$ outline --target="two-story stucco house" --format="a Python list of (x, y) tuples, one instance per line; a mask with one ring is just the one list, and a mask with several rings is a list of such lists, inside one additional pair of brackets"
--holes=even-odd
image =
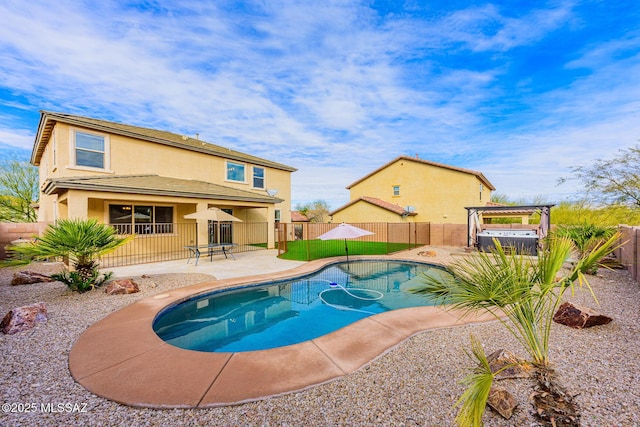
[[(291, 174), (296, 168), (205, 142), (195, 138), (163, 131), (73, 115), (42, 111), (31, 159), (32, 164), (39, 167), (40, 180), (39, 221), (51, 222), (66, 218), (95, 218), (104, 223), (112, 224), (123, 233), (133, 233), (149, 238), (179, 233), (175, 224), (194, 222), (183, 218), (187, 214), (213, 207), (218, 207), (247, 223), (268, 223), (268, 230), (273, 230), (276, 221), (290, 221)], [(204, 244), (209, 237), (206, 220), (198, 229), (198, 241)], [(268, 231), (265, 242), (271, 248), (274, 244), (273, 233)]]
[(350, 190), (350, 202), (330, 213), (334, 222), (421, 222), (466, 224), (468, 217), (465, 207), (482, 205), (490, 201), (491, 193), (495, 188), (481, 172), (474, 171), (425, 160), (416, 157), (400, 156), (346, 187)]

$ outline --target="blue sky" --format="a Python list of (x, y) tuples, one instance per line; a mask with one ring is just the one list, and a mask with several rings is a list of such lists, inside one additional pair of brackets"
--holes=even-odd
[(634, 0), (608, 1), (405, 1), (155, 1), (5, 0), (0, 5), (0, 156), (30, 155), (40, 109), (81, 115), (194, 135), (206, 141), (286, 163), (299, 169), (292, 177), (293, 205), (322, 198), (334, 209), (349, 201), (346, 186), (399, 155), (409, 155), (483, 172), (499, 191), (514, 200), (555, 202), (580, 196), (581, 188), (575, 181), (558, 186), (558, 178), (570, 176), (570, 168), (617, 155), (618, 150), (637, 145), (640, 138), (640, 5)]

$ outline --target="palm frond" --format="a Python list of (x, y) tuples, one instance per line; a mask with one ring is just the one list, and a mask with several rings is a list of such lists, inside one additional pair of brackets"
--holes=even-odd
[(494, 375), (491, 371), (485, 352), (479, 340), (472, 335), (471, 338), (471, 346), (472, 354), (466, 353), (469, 357), (475, 360), (476, 366), (461, 382), (467, 387), (455, 404), (459, 409), (456, 419), (457, 424), (462, 427), (478, 427), (483, 425), (482, 420), (490, 390), (493, 383)]

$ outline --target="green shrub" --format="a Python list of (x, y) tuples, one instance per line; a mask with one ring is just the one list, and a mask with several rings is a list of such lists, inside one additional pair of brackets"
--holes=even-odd
[(53, 279), (63, 282), (68, 286), (70, 290), (82, 293), (95, 289), (103, 284), (113, 276), (113, 272), (107, 272), (102, 274), (97, 270), (93, 270), (89, 276), (79, 271), (67, 271), (51, 275)]

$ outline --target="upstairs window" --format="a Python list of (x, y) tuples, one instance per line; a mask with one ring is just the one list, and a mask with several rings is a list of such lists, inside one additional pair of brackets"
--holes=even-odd
[(399, 185), (395, 185), (392, 187), (393, 195), (394, 196), (400, 196), (400, 187)]
[(228, 161), (227, 163), (226, 176), (227, 181), (246, 182), (245, 177), (245, 164), (236, 163)]
[(106, 156), (107, 140), (105, 136), (91, 133), (76, 131), (75, 134), (75, 166), (88, 167), (102, 169), (106, 169)]
[(265, 172), (264, 168), (254, 166), (253, 169), (253, 187), (255, 188), (264, 189), (265, 187)]

